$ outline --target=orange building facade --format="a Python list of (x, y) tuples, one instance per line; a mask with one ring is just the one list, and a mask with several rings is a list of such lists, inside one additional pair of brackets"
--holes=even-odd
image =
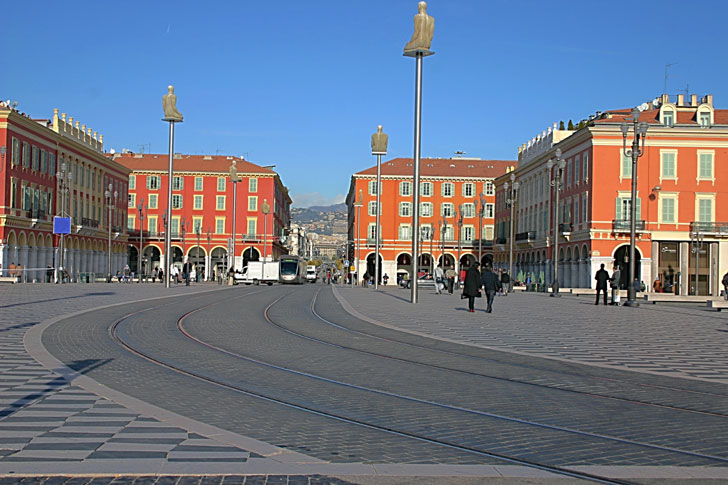
[[(498, 161), (462, 158), (444, 159), (422, 158), (421, 162), (420, 193), (420, 241), (418, 271), (431, 273), (439, 262), (445, 267), (469, 266), (472, 261), (492, 259), (495, 209), (495, 178), (513, 168), (516, 161)], [(391, 285), (396, 281), (396, 277), (411, 276), (412, 267), (413, 201), (413, 159), (398, 158), (381, 163), (380, 222), (380, 253), (381, 275), (387, 274)], [(355, 265), (358, 260), (360, 270), (359, 281), (365, 273), (374, 276), (376, 213), (376, 165), (353, 175), (346, 201), (348, 208), (348, 259)], [(362, 205), (359, 209), (353, 204), (362, 192)]]
[[(232, 250), (231, 240), (235, 238), (235, 268), (240, 269), (251, 260), (277, 260), (281, 254), (287, 254), (284, 237), (289, 226), (291, 200), (286, 188), (275, 171), (236, 157), (227, 156), (175, 155), (173, 160), (172, 223), (172, 264), (181, 267), (184, 258), (189, 258), (201, 279), (211, 279), (213, 274), (222, 275), (232, 262), (228, 257)], [(142, 254), (143, 274), (151, 274), (156, 267), (164, 267), (164, 236), (167, 207), (169, 155), (163, 154), (145, 154), (126, 153), (113, 155), (114, 160), (130, 170), (127, 227), (130, 235), (129, 262), (133, 270), (137, 270), (140, 242), (144, 247)], [(235, 217), (236, 227), (233, 235), (233, 185), (229, 173), (234, 161), (238, 175)]]
[[(683, 294), (718, 295), (722, 288), (720, 281), (728, 266), (728, 111), (714, 109), (712, 96), (679, 96), (673, 103), (667, 95), (641, 105), (638, 121), (649, 124), (644, 151), (637, 164), (636, 233), (635, 276), (651, 292), (654, 281), (672, 293)], [(555, 202), (554, 178), (556, 168), (547, 168), (547, 160), (555, 160), (556, 149), (560, 149), (566, 164), (561, 177), (562, 188), (558, 210), (559, 234), (558, 275), (561, 288), (594, 288), (594, 273), (602, 263), (610, 272), (615, 264), (622, 270), (622, 288), (628, 284), (632, 159), (624, 154), (621, 126), (625, 121), (629, 127), (626, 140), (628, 149), (634, 137), (631, 108), (597, 113), (579, 130), (558, 130), (555, 126), (519, 148), (519, 163), (515, 174), (520, 186), (515, 208), (514, 247), (514, 277), (531, 274), (532, 280), (550, 286), (553, 280)], [(507, 268), (511, 243), (509, 236), (510, 211), (502, 185), (509, 177), (501, 177), (496, 182), (496, 263)]]
[[(126, 206), (122, 203), (113, 205), (110, 218), (105, 192), (110, 184), (121, 200), (126, 199), (129, 170), (105, 156), (103, 149), (103, 137), (84, 125), (56, 109), (51, 119), (33, 119), (5, 103), (0, 103), (0, 184), (0, 267), (4, 276), (8, 276), (11, 266), (22, 266), (22, 274), (18, 274), (22, 281), (55, 281), (61, 260), (60, 249), (61, 237), (53, 233), (53, 216), (62, 216), (61, 211), (65, 207), (65, 215), (71, 218), (71, 233), (64, 236), (63, 253), (64, 266), (71, 282), (105, 276), (109, 269), (112, 273), (123, 269), (126, 262), (127, 235), (123, 223), (126, 218)], [(57, 173), (66, 169), (63, 185), (58, 181)], [(109, 253), (109, 225), (112, 235)]]

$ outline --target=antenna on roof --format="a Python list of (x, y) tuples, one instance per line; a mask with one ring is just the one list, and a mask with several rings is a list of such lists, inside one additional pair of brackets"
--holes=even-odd
[(466, 155), (466, 152), (462, 151), (456, 151), (453, 153), (459, 157), (457, 158), (462, 158), (465, 153)]

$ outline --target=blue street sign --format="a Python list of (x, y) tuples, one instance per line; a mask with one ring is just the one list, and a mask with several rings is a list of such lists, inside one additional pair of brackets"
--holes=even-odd
[(53, 234), (71, 234), (71, 217), (64, 217), (54, 216), (53, 223)]

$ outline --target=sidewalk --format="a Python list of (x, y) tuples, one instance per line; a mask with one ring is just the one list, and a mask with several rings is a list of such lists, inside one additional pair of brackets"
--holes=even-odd
[(484, 312), (485, 299), (476, 299), (476, 313), (467, 313), (467, 300), (460, 300), (460, 293), (438, 295), (431, 289), (419, 289), (417, 305), (410, 303), (411, 291), (392, 286), (382, 287), (378, 290), (335, 285), (335, 294), (348, 310), (366, 320), (406, 331), (459, 343), (599, 366), (728, 384), (728, 314), (708, 310), (704, 305), (681, 304), (643, 305), (635, 308), (595, 305), (591, 296), (551, 298), (547, 294), (515, 292), (506, 297), (496, 296), (491, 315)]

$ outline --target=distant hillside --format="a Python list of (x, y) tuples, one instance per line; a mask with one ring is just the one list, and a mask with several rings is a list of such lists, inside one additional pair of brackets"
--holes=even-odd
[(339, 203), (341, 204), (336, 204), (328, 206), (312, 206), (306, 209), (313, 211), (320, 212), (330, 212), (347, 213), (347, 207), (345, 203)]
[(291, 208), (291, 215), (292, 221), (306, 228), (308, 231), (320, 234), (331, 235), (345, 232), (346, 228), (346, 217), (347, 219), (346, 205), (342, 203), (329, 206), (314, 206), (307, 208)]

